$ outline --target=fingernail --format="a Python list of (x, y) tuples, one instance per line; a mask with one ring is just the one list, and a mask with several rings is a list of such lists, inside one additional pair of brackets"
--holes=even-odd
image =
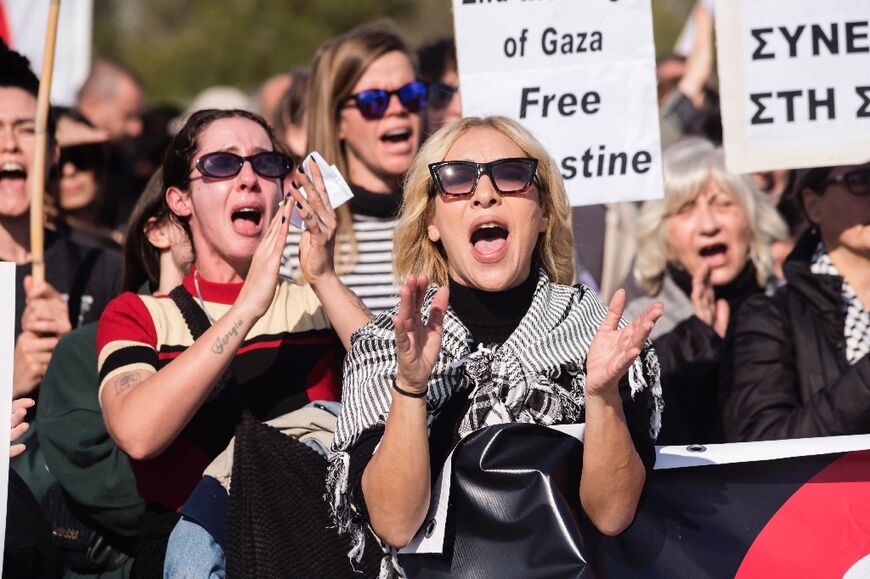
[(297, 189), (299, 189), (300, 186), (299, 185), (295, 180), (296, 179), (292, 179), (291, 182), (292, 186)]
[(299, 173), (304, 174), (304, 170), (301, 164), (297, 169)]
[(296, 202), (296, 207), (301, 210), (303, 207), (301, 203), (300, 202)]
[(284, 216), (282, 216), (281, 221), (282, 224), (286, 222), (286, 217)]

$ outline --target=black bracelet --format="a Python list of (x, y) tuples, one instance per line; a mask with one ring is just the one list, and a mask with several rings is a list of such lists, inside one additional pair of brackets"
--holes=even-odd
[(428, 385), (425, 391), (419, 392), (411, 392), (403, 389), (398, 386), (394, 381), (392, 388), (402, 395), (413, 398), (423, 398), (427, 396), (428, 390)]

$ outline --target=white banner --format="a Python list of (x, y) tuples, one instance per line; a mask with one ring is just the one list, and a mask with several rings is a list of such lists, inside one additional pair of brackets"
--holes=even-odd
[(663, 191), (650, 0), (454, 0), (454, 14), (463, 111), (466, 116), (505, 115), (521, 122), (537, 136), (560, 166), (572, 206), (660, 198)]
[(839, 0), (828, 2), (812, 0), (716, 0), (718, 56), (725, 149), (729, 170), (740, 173), (785, 168), (856, 164), (870, 160), (870, 0)]
[[(61, 2), (60, 7), (51, 94), (50, 99), (53, 105), (71, 106), (75, 104), (78, 91), (90, 72), (92, 35), (93, 5), (92, 0), (67, 0)], [(28, 58), (35, 73), (40, 76), (43, 60), (44, 48), (48, 18), (49, 0), (0, 0), (4, 6), (10, 30), (11, 47)]]
[(0, 262), (0, 331), (0, 432), (5, 439), (0, 447), (0, 568), (2, 568), (5, 540), (8, 493), (9, 459), (12, 389), (13, 373), (15, 313), (15, 264), (10, 262)]

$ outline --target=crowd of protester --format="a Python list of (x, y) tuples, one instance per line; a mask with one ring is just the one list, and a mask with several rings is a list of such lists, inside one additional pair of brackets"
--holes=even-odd
[[(449, 38), (413, 50), (390, 25), (363, 25), (320, 46), (309, 64), (266, 79), (251, 98), (233, 87), (211, 87), (186, 107), (152, 106), (141, 82), (126, 64), (97, 61), (73, 108), (53, 109), (48, 125), (44, 283), (31, 280), (30, 197), (38, 80), (24, 57), (0, 47), (0, 259), (17, 264), (10, 485), (3, 577), (106, 577), (349, 576), (356, 569), (384, 576), (399, 570), (395, 550), (411, 541), (424, 522), (434, 480), (454, 444), (478, 427), (507, 422), (555, 424), (586, 422), (579, 504), (599, 532), (615, 536), (631, 523), (658, 444), (680, 445), (869, 433), (870, 420), (870, 164), (735, 175), (725, 168), (712, 50), (712, 15), (698, 5), (692, 51), (657, 61), (666, 196), (659, 200), (570, 209), (558, 169), (534, 135), (507, 118), (462, 118), (456, 51)], [(301, 162), (313, 150), (335, 165), (355, 195), (334, 209), (319, 168)]]

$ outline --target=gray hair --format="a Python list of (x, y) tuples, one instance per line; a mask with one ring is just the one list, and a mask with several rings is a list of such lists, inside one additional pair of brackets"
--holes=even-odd
[(635, 280), (650, 295), (657, 295), (660, 291), (670, 254), (668, 246), (668, 229), (665, 225), (666, 219), (684, 204), (697, 196), (712, 179), (731, 195), (746, 214), (750, 232), (749, 257), (756, 267), (758, 285), (764, 288), (773, 272), (774, 261), (770, 251), (771, 242), (788, 238), (787, 226), (777, 212), (747, 175), (736, 175), (726, 170), (723, 150), (703, 138), (689, 138), (668, 147), (663, 156), (665, 191), (664, 199), (648, 201), (643, 205), (638, 218), (636, 238), (638, 248), (634, 268)]

